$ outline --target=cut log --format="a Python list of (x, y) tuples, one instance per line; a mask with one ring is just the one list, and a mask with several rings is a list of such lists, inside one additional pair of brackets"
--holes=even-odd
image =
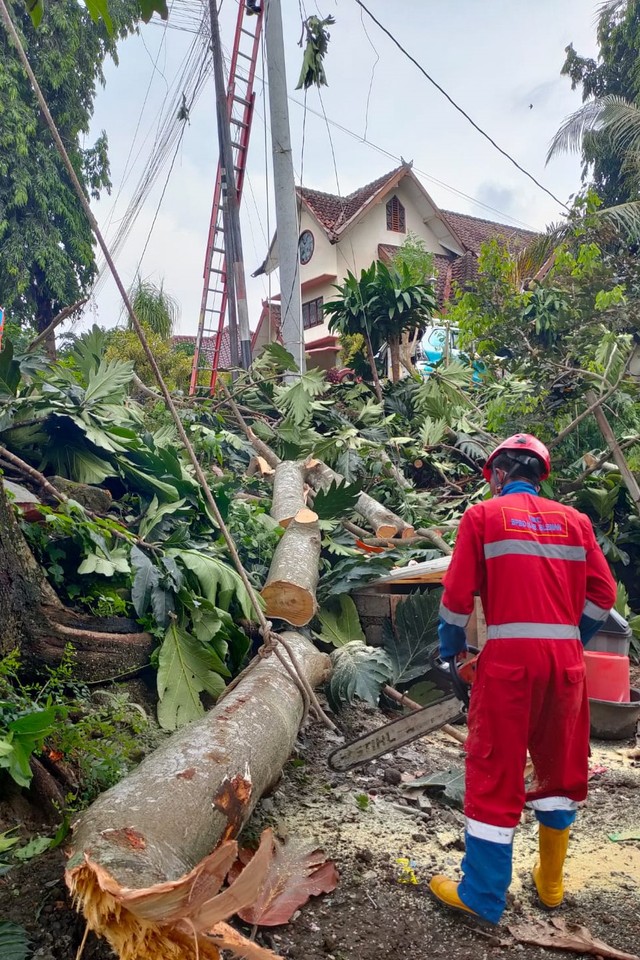
[[(100, 797), (72, 826), (72, 849), (65, 879), (91, 929), (108, 940), (123, 960), (212, 957), (211, 942), (198, 935), (187, 937), (172, 924), (185, 919), (185, 908), (202, 906), (202, 883), (208, 881), (214, 848), (236, 836), (264, 792), (275, 783), (294, 746), (303, 714), (302, 695), (278, 659), (274, 656), (255, 662), (238, 684), (207, 716), (172, 735), (162, 747), (152, 753), (127, 777)], [(285, 636), (307, 681), (314, 687), (327, 680), (330, 670), (330, 660), (301, 635), (288, 632)], [(127, 900), (115, 900), (112, 891), (125, 889)]]
[[(378, 538), (386, 539), (396, 537), (409, 537), (414, 535), (414, 528), (401, 518), (364, 492), (361, 492), (356, 503), (355, 509), (369, 524)], [(320, 461), (308, 461), (305, 479), (315, 490), (326, 489), (332, 482), (343, 483), (345, 478)]]
[(98, 681), (141, 667), (148, 663), (155, 642), (150, 634), (138, 631), (135, 621), (124, 618), (99, 618), (82, 615), (64, 607), (27, 545), (0, 480), (0, 621), (2, 628), (0, 635), (0, 657), (18, 648), (25, 665), (60, 664), (67, 645), (75, 652), (74, 673), (78, 679)]
[(274, 554), (266, 583), (262, 591), (262, 596), (266, 604), (266, 614), (268, 618), (279, 618), (295, 626), (305, 626), (317, 612), (316, 590), (319, 574), (321, 539), (318, 523), (300, 523), (296, 520), (292, 520), (281, 539)]
[[(356, 506), (357, 512), (366, 519), (378, 537), (386, 539), (391, 537), (402, 536), (405, 530), (407, 538), (413, 535), (415, 529), (398, 516), (384, 507), (363, 491), (359, 496)], [(275, 469), (281, 462), (277, 455), (258, 437), (244, 419), (225, 385), (221, 384), (223, 391), (238, 423), (255, 450), (262, 457)], [(344, 478), (317, 459), (309, 459), (307, 463), (306, 480), (316, 490), (327, 488), (332, 481), (344, 482)]]
[(304, 464), (291, 461), (286, 461), (279, 463), (275, 470), (271, 515), (282, 527), (286, 528), (294, 518), (299, 523), (315, 523), (318, 519), (318, 515), (306, 507), (304, 491)]

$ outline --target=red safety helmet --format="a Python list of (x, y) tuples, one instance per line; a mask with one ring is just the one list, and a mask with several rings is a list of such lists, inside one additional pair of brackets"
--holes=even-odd
[(482, 471), (486, 482), (490, 481), (492, 472), (491, 465), (500, 452), (508, 452), (516, 454), (523, 453), (535, 456), (542, 464), (541, 480), (547, 479), (550, 473), (551, 466), (550, 453), (546, 446), (533, 435), (519, 433), (508, 438), (496, 447), (487, 459)]

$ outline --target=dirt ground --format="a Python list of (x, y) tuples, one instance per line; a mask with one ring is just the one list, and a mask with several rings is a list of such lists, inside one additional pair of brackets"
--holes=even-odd
[[(436, 871), (456, 875), (462, 854), (463, 814), (437, 797), (409, 797), (403, 780), (432, 771), (463, 766), (460, 747), (441, 732), (351, 773), (337, 774), (327, 767), (327, 756), (336, 745), (336, 738), (316, 723), (306, 728), (275, 792), (261, 802), (250, 824), (251, 832), (270, 824), (282, 835), (302, 838), (322, 847), (338, 866), (341, 882), (332, 894), (312, 899), (287, 926), (259, 931), (258, 941), (293, 960), (375, 960), (396, 956), (480, 960), (508, 954), (521, 960), (540, 960), (560, 953), (517, 943), (507, 931), (510, 924), (549, 917), (535, 902), (529, 875), (536, 851), (536, 822), (526, 813), (516, 838), (510, 905), (500, 925), (493, 930), (481, 929), (462, 915), (449, 914), (428, 896), (427, 879)], [(588, 927), (592, 933), (616, 948), (635, 954), (640, 947), (640, 841), (613, 843), (608, 834), (640, 826), (640, 765), (626, 756), (632, 742), (609, 744), (593, 743), (591, 792), (574, 831), (566, 872), (567, 899), (557, 915)], [(62, 880), (64, 854), (54, 850), (0, 877), (0, 917), (26, 925), (32, 937), (35, 960), (75, 960), (85, 926), (71, 909)], [(380, 712), (358, 707), (340, 714), (341, 727), (354, 736), (383, 722)], [(83, 954), (84, 960), (105, 960), (112, 956), (106, 945), (89, 936)], [(417, 883), (401, 882), (400, 857), (410, 859)], [(38, 824), (26, 821), (28, 829), (38, 830)]]

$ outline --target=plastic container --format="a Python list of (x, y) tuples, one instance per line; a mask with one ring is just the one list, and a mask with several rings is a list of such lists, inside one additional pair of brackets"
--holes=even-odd
[(618, 654), (622, 656), (628, 656), (632, 632), (626, 620), (613, 609), (601, 628), (587, 644), (586, 651), (597, 651)]
[(584, 655), (586, 670), (586, 677), (587, 693), (589, 698), (616, 703), (628, 703), (630, 699), (630, 670), (628, 657), (604, 652), (596, 652), (585, 650)]
[(595, 699), (589, 699), (591, 736), (598, 739), (609, 740), (622, 740), (635, 738), (637, 725), (640, 718), (640, 690), (631, 687), (630, 694), (630, 699), (628, 703), (613, 703)]

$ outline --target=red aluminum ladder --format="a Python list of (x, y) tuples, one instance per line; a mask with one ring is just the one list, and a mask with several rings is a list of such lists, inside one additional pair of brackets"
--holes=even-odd
[[(227, 288), (222, 192), (222, 166), (220, 157), (218, 163), (204, 267), (204, 282), (190, 384), (190, 396), (196, 392), (202, 370), (210, 371), (208, 390), (213, 393), (217, 377), (228, 297)], [(262, 6), (240, 0), (227, 87), (227, 108), (232, 130), (232, 147), (237, 196), (240, 203), (243, 187), (255, 96), (253, 90), (263, 19)], [(212, 356), (205, 346), (214, 339)], [(247, 6), (256, 11), (248, 14)]]

